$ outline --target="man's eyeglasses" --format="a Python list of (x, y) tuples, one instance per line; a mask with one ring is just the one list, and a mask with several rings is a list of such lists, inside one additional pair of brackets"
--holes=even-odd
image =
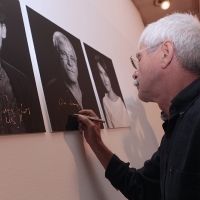
[(77, 63), (77, 58), (73, 55), (69, 55), (64, 52), (65, 51), (58, 51), (59, 53), (60, 58), (64, 59), (65, 60), (69, 60), (74, 63)]
[(131, 56), (130, 59), (133, 66), (137, 71), (139, 68), (139, 62), (135, 60), (137, 59), (133, 58), (136, 56)]
[(148, 49), (153, 48), (161, 44), (157, 44), (157, 45), (150, 47), (149, 47), (142, 49), (136, 53), (136, 54), (131, 56), (130, 59), (133, 66), (137, 71), (139, 68), (139, 63), (141, 59), (141, 53)]

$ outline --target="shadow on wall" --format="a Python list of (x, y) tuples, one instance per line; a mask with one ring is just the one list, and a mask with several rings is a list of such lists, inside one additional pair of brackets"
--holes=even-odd
[(71, 132), (68, 132), (64, 134), (64, 138), (68, 146), (72, 153), (77, 167), (78, 183), (80, 200), (92, 199), (91, 198), (91, 196), (96, 198), (96, 199), (102, 200), (106, 200), (107, 198), (105, 195), (103, 190), (100, 184), (97, 174), (95, 174), (95, 171), (90, 164), (87, 159), (87, 158), (84, 146), (83, 138), (80, 134), (79, 132), (75, 131)]
[(126, 105), (129, 112), (129, 116), (131, 124), (131, 128), (132, 134), (130, 134), (126, 135), (123, 139), (125, 145), (124, 146), (124, 150), (127, 155), (128, 159), (129, 157), (129, 162), (134, 164), (134, 167), (137, 168), (143, 166), (144, 161), (151, 158), (152, 154), (156, 151), (158, 147), (158, 143), (154, 132), (152, 128), (147, 119), (144, 107), (143, 107), (142, 103), (139, 99), (135, 100), (132, 96), (128, 99), (126, 99)]

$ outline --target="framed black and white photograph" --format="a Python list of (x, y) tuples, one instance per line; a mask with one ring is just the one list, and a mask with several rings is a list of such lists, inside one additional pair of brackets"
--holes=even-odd
[(100, 116), (99, 110), (92, 85), (85, 59), (80, 40), (68, 32), (30, 8), (28, 6), (27, 9), (34, 45), (44, 92), (51, 125), (52, 131), (78, 130), (78, 122), (77, 117), (73, 115), (77, 113), (82, 109), (92, 109)]
[(90, 66), (99, 97), (104, 113), (107, 123), (108, 128), (113, 128), (128, 127), (130, 126), (130, 122), (126, 107), (124, 103), (124, 101), (122, 95), (117, 78), (112, 61), (112, 60), (103, 54), (86, 44), (84, 44), (84, 45)]
[(11, 134), (24, 133), (45, 132), (45, 129), (40, 105), (31, 61), (28, 46), (21, 10), (20, 5), (18, 0), (0, 0), (0, 51), (1, 55), (0, 68), (0, 135)]

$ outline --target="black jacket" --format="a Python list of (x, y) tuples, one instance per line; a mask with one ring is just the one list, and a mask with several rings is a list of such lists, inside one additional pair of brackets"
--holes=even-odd
[(199, 78), (196, 80), (183, 90), (172, 100), (172, 104), (170, 108), (170, 119), (163, 123), (163, 128), (165, 132), (160, 145), (157, 151), (150, 160), (146, 161), (143, 167), (137, 170), (133, 168), (129, 168), (129, 164), (122, 162), (115, 154), (112, 158), (108, 166), (105, 174), (115, 188), (121, 191), (128, 199), (143, 200), (200, 200), (200, 78)]

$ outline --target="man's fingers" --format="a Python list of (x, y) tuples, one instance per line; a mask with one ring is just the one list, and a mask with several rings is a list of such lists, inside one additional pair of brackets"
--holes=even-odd
[(93, 122), (87, 118), (87, 117), (83, 115), (79, 115), (78, 118), (81, 123), (82, 123), (82, 128), (84, 125), (86, 129), (87, 127), (93, 125)]
[(99, 117), (91, 110), (84, 109), (84, 110), (79, 111), (79, 114), (86, 115), (93, 117)]
[(87, 127), (83, 124), (82, 123), (81, 121), (79, 124), (79, 128), (78, 126), (79, 130), (85, 130), (86, 128)]
[(85, 130), (87, 130), (87, 128), (85, 124), (84, 124), (79, 120), (78, 119), (79, 124), (78, 129), (79, 129), (79, 133), (83, 135)]

